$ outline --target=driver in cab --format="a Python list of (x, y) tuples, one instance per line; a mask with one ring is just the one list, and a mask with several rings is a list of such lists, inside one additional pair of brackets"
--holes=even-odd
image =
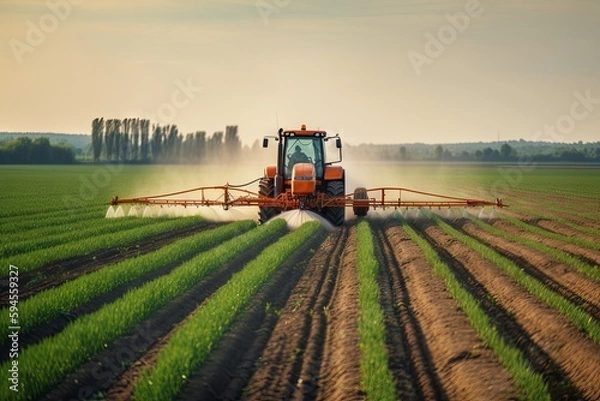
[(294, 168), (293, 167), (295, 164), (300, 163), (310, 162), (309, 158), (307, 157), (305, 153), (302, 152), (300, 146), (296, 145), (294, 153), (290, 155), (290, 168)]

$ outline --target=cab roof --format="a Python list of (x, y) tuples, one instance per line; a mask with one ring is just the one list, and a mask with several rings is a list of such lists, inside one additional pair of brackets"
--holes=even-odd
[(287, 130), (283, 131), (282, 135), (285, 136), (292, 136), (313, 137), (315, 136), (320, 137), (324, 137), (328, 134), (324, 131), (318, 130), (307, 130), (305, 125), (303, 124), (299, 130)]

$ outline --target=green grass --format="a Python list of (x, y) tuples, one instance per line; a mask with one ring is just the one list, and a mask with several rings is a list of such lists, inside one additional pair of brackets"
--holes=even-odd
[(424, 253), (427, 260), (432, 267), (435, 274), (442, 278), (450, 294), (458, 303), (467, 316), (469, 321), (477, 334), (488, 347), (495, 353), (502, 364), (512, 375), (517, 385), (524, 393), (527, 399), (534, 400), (550, 400), (548, 389), (541, 376), (533, 371), (526, 359), (520, 351), (506, 342), (490, 319), (481, 308), (477, 300), (466, 290), (462, 286), (451, 270), (439, 257), (435, 249), (412, 228), (405, 220), (400, 217), (402, 228), (419, 247)]
[(372, 232), (367, 221), (363, 220), (357, 226), (357, 255), (356, 259), (359, 285), (359, 302), (360, 308), (359, 329), (361, 357), (361, 384), (369, 400), (396, 400), (396, 393), (393, 377), (388, 364), (388, 357), (385, 339), (385, 327), (383, 313), (380, 307), (380, 294), (377, 279), (379, 267), (374, 249)]
[(303, 244), (321, 228), (319, 222), (308, 222), (295, 231), (286, 235), (263, 251), (257, 258), (247, 264), (241, 271), (237, 273), (204, 304), (200, 306), (185, 324), (174, 333), (169, 342), (160, 352), (154, 369), (144, 371), (135, 386), (135, 399), (147, 401), (155, 400), (160, 401), (174, 399), (189, 377), (206, 359), (214, 347), (246, 305), (250, 302), (262, 285), (270, 278), (277, 268)]
[[(19, 367), (21, 372), (35, 372), (35, 374), (24, 374), (20, 376), (19, 391), (16, 395), (6, 386), (0, 386), (0, 399), (35, 399), (47, 391), (65, 376), (150, 315), (173, 299), (179, 296), (203, 278), (222, 267), (227, 262), (268, 238), (279, 235), (286, 230), (286, 222), (279, 220), (252, 230), (198, 255), (175, 269), (167, 275), (147, 283), (141, 287), (133, 289), (118, 300), (106, 305), (96, 312), (79, 318), (58, 334), (23, 350), (19, 357)], [(10, 360), (0, 365), (2, 371), (8, 371)]]

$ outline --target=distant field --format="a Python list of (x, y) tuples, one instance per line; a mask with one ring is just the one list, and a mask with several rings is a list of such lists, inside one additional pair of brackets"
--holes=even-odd
[[(328, 233), (312, 222), (291, 233), (282, 222), (257, 227), (255, 210), (220, 212), (218, 222), (201, 217), (104, 219), (110, 198), (149, 195), (203, 185), (240, 184), (261, 176), (263, 166), (0, 166), (0, 332), (0, 366), (4, 383), (0, 388), (0, 399), (130, 399), (195, 399), (205, 397), (261, 399), (305, 398), (438, 399), (574, 399), (600, 399), (600, 166), (561, 166), (394, 164), (346, 164), (347, 193), (357, 186), (400, 186), (452, 195), (493, 200), (501, 196), (510, 207), (502, 210), (373, 211), (365, 221), (348, 217), (345, 227)], [(12, 353), (14, 340), (9, 341), (10, 326), (19, 326), (17, 358)], [(10, 387), (14, 360), (18, 360), (18, 394)], [(18, 277), (18, 304), (11, 296), (15, 287), (13, 277)], [(17, 307), (17, 321), (9, 321), (10, 306)], [(227, 213), (243, 221), (222, 222)]]

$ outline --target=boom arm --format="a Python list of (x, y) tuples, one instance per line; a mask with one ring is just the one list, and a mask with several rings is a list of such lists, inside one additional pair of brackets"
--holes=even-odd
[[(359, 199), (355, 198), (355, 194), (348, 194), (342, 197), (332, 198), (320, 193), (308, 203), (301, 204), (305, 207), (318, 208), (334, 207), (383, 208), (438, 208), (491, 206), (501, 208), (506, 206), (499, 198), (495, 202), (475, 199), (455, 197), (414, 190), (402, 187), (377, 187), (360, 191), (365, 195)], [(204, 186), (187, 190), (145, 197), (125, 198), (114, 197), (111, 201), (111, 205), (132, 204), (144, 205), (191, 206), (220, 206), (227, 210), (231, 207), (245, 206), (270, 207), (276, 207), (282, 210), (296, 209), (301, 207), (300, 201), (286, 193), (280, 194), (273, 198), (262, 196), (257, 193), (228, 185), (221, 186)], [(199, 193), (199, 197), (192, 198), (185, 196), (193, 193)], [(409, 199), (412, 194), (416, 199)]]

